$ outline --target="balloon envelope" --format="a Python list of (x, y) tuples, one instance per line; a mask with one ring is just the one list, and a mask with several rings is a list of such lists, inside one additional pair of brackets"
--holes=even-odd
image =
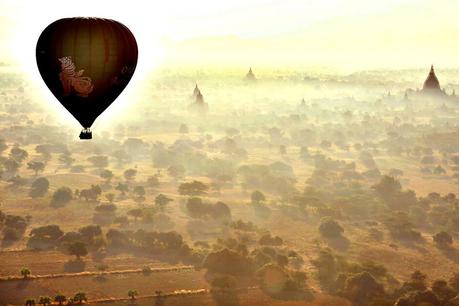
[(136, 67), (138, 55), (137, 43), (131, 31), (121, 23), (110, 19), (77, 17), (57, 20), (44, 29), (38, 40), (36, 50), (36, 58), (39, 71), (44, 81), (53, 94), (60, 102), (80, 123), (87, 131), (99, 115), (119, 96), (130, 80)]

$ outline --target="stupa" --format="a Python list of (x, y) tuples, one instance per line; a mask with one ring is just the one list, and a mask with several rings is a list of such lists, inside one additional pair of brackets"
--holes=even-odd
[(432, 94), (439, 94), (443, 95), (445, 94), (443, 90), (441, 89), (439, 81), (436, 75), (434, 70), (434, 66), (432, 65), (429, 73), (427, 78), (424, 83), (422, 90), (423, 93)]
[(195, 95), (195, 101), (188, 106), (188, 110), (193, 113), (198, 114), (206, 114), (208, 110), (208, 105), (204, 100), (203, 96), (201, 92), (196, 85), (193, 95)]
[(249, 70), (249, 71), (246, 75), (245, 79), (248, 81), (255, 81), (256, 79), (256, 78), (253, 72), (251, 66)]
[(196, 82), (195, 87), (193, 91), (192, 97), (195, 98), (196, 98), (196, 97), (200, 91), (197, 84)]

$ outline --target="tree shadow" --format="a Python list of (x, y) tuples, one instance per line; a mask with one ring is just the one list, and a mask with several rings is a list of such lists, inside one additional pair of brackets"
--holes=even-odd
[(236, 290), (212, 290), (211, 295), (215, 302), (218, 306), (239, 306), (240, 304), (240, 299), (238, 294)]
[(19, 281), (18, 282), (16, 286), (17, 289), (19, 290), (23, 290), (27, 289), (28, 286), (30, 282), (29, 283), (29, 279), (23, 279)]
[(3, 240), (1, 244), (1, 247), (4, 248), (8, 247), (14, 244), (17, 240)]
[(422, 246), (425, 244), (425, 240), (417, 240), (415, 241), (409, 240), (400, 239), (396, 241), (405, 247), (409, 248), (423, 254), (427, 253), (428, 251), (429, 250)]
[(458, 250), (453, 247), (449, 246), (445, 246), (443, 247), (439, 247), (439, 249), (445, 257), (446, 257), (450, 260), (456, 263), (459, 263), (459, 250)]
[(314, 296), (309, 288), (305, 288), (301, 290), (297, 290), (283, 291), (278, 293), (274, 293), (268, 294), (270, 293), (264, 292), (267, 294), (271, 297), (275, 299), (288, 301), (303, 301), (308, 302), (314, 300)]
[(350, 245), (350, 240), (343, 236), (338, 236), (340, 237), (330, 238), (325, 238), (325, 240), (328, 246), (333, 249), (339, 251), (344, 252), (348, 250)]
[(98, 275), (93, 278), (93, 281), (99, 282), (100, 283), (104, 283), (108, 281), (108, 279), (105, 275), (101, 274), (102, 275)]
[(67, 261), (64, 265), (64, 271), (67, 272), (74, 273), (83, 272), (85, 269), (85, 265), (86, 265), (84, 261), (76, 259), (77, 260), (71, 260)]

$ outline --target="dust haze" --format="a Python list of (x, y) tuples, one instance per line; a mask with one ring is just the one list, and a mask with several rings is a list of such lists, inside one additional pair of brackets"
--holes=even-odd
[(459, 257), (455, 240), (459, 226), (456, 193), (458, 189), (459, 147), (456, 123), (458, 99), (455, 95), (459, 71), (426, 66), (416, 70), (373, 70), (346, 74), (315, 70), (311, 72), (250, 67), (246, 69), (160, 69), (138, 81), (142, 88), (132, 104), (125, 103), (114, 113), (101, 118), (94, 128), (92, 142), (77, 139), (78, 131), (33, 90), (34, 84), (20, 72), (4, 67), (1, 73), (1, 224), (0, 299), (3, 304), (19, 304), (50, 300), (69, 304), (87, 302), (148, 305), (392, 305), (417, 305), (421, 302), (449, 306), (459, 290), (457, 268)]

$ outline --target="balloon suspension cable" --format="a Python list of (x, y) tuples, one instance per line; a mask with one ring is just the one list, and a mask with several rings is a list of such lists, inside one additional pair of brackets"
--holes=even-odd
[(90, 129), (91, 128), (83, 128), (79, 136), (80, 139), (92, 139), (92, 133)]

